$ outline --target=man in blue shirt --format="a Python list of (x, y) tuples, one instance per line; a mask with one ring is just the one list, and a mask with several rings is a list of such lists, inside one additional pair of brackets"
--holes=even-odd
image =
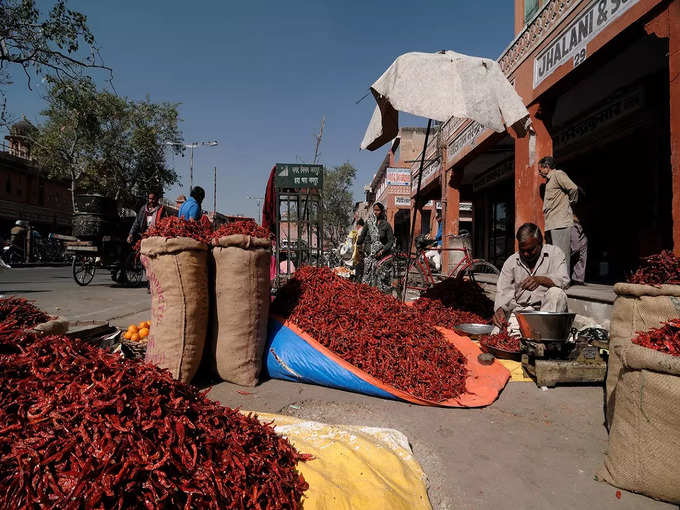
[(197, 186), (192, 188), (189, 199), (181, 205), (178, 214), (179, 217), (187, 220), (192, 220), (199, 221), (202, 214), (201, 204), (205, 196), (205, 192), (201, 186)]

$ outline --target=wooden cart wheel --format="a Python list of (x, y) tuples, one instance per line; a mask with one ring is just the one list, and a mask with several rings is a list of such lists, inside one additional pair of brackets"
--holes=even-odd
[(126, 282), (129, 286), (135, 287), (140, 286), (144, 275), (144, 268), (139, 257), (135, 252), (131, 252), (126, 256), (124, 267), (122, 272), (124, 273)]
[(96, 262), (94, 257), (85, 255), (77, 254), (73, 256), (72, 269), (73, 277), (77, 284), (81, 286), (86, 286), (93, 280), (96, 270)]

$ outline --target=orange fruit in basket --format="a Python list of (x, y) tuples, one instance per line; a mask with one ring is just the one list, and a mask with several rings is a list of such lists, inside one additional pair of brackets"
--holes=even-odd
[(123, 336), (126, 339), (131, 339), (132, 333), (130, 331), (126, 331)]
[(139, 334), (135, 333), (131, 336), (130, 340), (137, 342), (140, 340)]
[(141, 321), (138, 326), (139, 331), (140, 330), (147, 327), (147, 325), (146, 321)]
[(128, 331), (134, 334), (138, 332), (138, 327), (135, 325), (133, 324), (128, 327)]
[(147, 337), (149, 333), (149, 329), (147, 328), (141, 328), (138, 334), (140, 339), (143, 339)]
[(145, 327), (148, 329), (150, 329), (151, 324), (150, 321), (145, 321)]

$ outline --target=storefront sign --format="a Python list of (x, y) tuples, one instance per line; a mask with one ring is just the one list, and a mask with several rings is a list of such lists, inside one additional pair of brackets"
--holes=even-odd
[(585, 47), (595, 36), (639, 1), (637, 0), (595, 0), (558, 36), (534, 59), (533, 86), (535, 88), (565, 62), (573, 58), (575, 65), (581, 64), (586, 57)]
[(510, 158), (493, 167), (487, 171), (483, 173), (473, 180), (473, 193), (493, 185), (509, 178), (514, 174), (514, 159)]
[(471, 212), (472, 210), (473, 205), (472, 202), (460, 202), (459, 207), (459, 211), (466, 212)]
[(388, 168), (386, 178), (388, 186), (409, 186), (411, 183), (411, 174), (409, 169), (393, 168)]
[(276, 168), (276, 174), (275, 183), (278, 188), (314, 188), (318, 189), (322, 188), (323, 176), (323, 166), (319, 165), (299, 164), (287, 164), (277, 163)]
[(603, 105), (598, 108), (586, 117), (558, 131), (556, 135), (553, 139), (553, 147), (555, 151), (578, 142), (605, 126), (610, 124), (641, 108), (643, 103), (643, 91), (638, 87), (637, 89), (619, 94), (616, 98), (611, 98)]
[(410, 207), (411, 203), (411, 201), (410, 197), (406, 196), (395, 196), (394, 198), (395, 206), (403, 206)]
[[(426, 167), (423, 171), (421, 183), (421, 188), (426, 184), (433, 175), (439, 172), (441, 168), (441, 163), (439, 159)], [(411, 181), (411, 187), (412, 193), (416, 191), (418, 184), (417, 172)]]
[(447, 152), (449, 160), (454, 158), (467, 146), (473, 146), (475, 140), (485, 129), (481, 124), (475, 121), (473, 122), (448, 145), (448, 150)]

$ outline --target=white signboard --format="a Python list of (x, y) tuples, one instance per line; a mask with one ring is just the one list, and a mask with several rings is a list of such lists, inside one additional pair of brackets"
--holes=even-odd
[(485, 129), (481, 124), (475, 121), (473, 122), (463, 131), (448, 145), (447, 156), (449, 160), (450, 160), (457, 156), (466, 146), (471, 145), (474, 141)]
[(410, 207), (411, 203), (411, 201), (409, 196), (394, 196), (395, 206), (403, 206)]
[(409, 186), (411, 183), (411, 174), (410, 169), (392, 168), (388, 168), (386, 177), (387, 185), (390, 186)]
[(640, 0), (595, 0), (577, 16), (577, 18), (534, 59), (533, 74), (533, 87), (535, 88), (563, 64), (572, 58), (575, 66), (581, 64), (587, 56), (585, 47), (595, 36)]

